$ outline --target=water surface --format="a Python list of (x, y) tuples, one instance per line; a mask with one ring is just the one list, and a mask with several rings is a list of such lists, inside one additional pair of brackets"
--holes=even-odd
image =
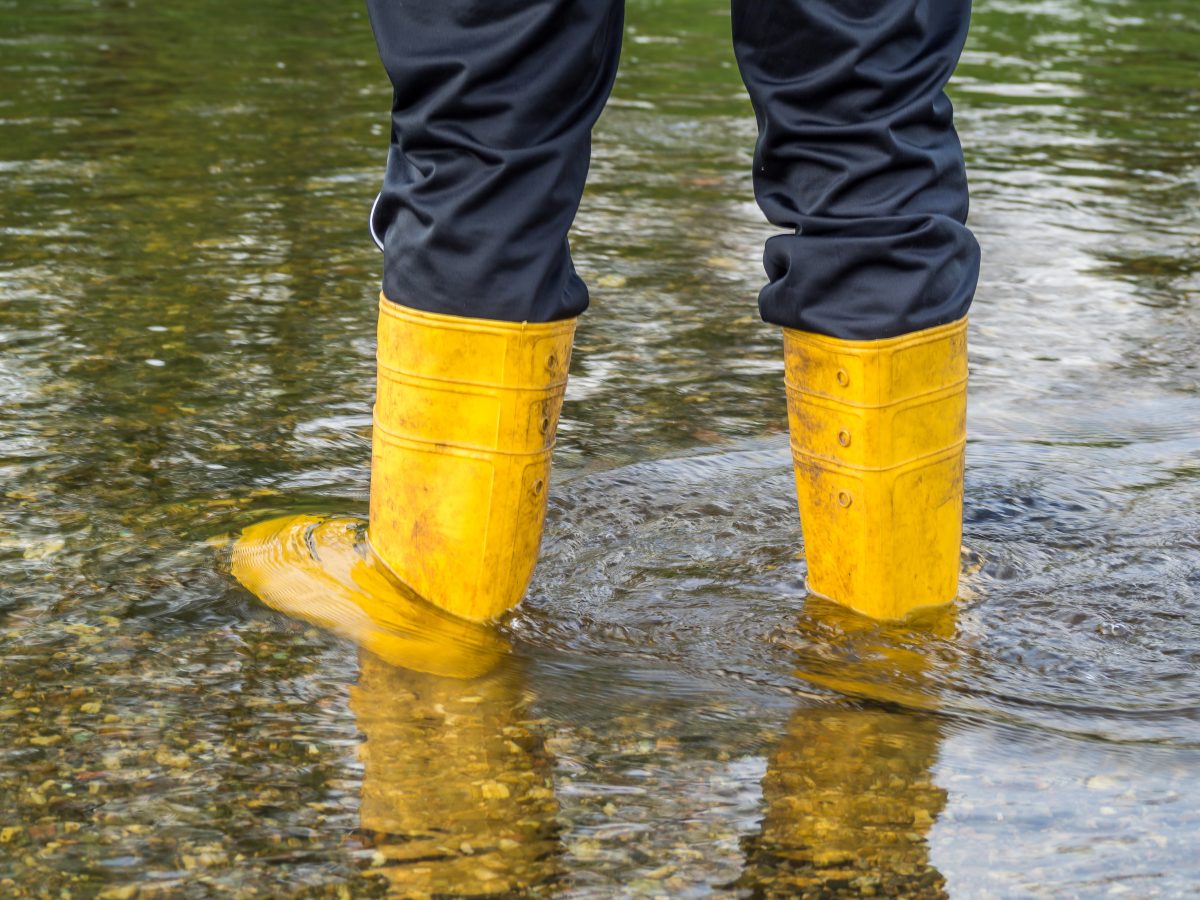
[(485, 678), (459, 683), (387, 667), (337, 638), (265, 610), (223, 572), (220, 547), (240, 527), (281, 512), (366, 514), (377, 256), (364, 227), (386, 152), (388, 93), (362, 10), (311, 3), (0, 1), (0, 888), (5, 895), (146, 896), (531, 893), (538, 896), (1041, 895), (1186, 895), (1200, 880), (1200, 89), (1200, 31), (1185, 0), (981, 0), (953, 93), (974, 187), (971, 221), (986, 254), (972, 331), (964, 596), (954, 609), (906, 627), (878, 627), (807, 598), (787, 454), (780, 339), (754, 312), (766, 227), (753, 204), (748, 173), (755, 127), (728, 50), (728, 9), (712, 0), (632, 1), (622, 75), (597, 133), (591, 183), (572, 238), (578, 265), (593, 286), (593, 307), (582, 323), (562, 423), (543, 559), (528, 600), (506, 628), (515, 652)]

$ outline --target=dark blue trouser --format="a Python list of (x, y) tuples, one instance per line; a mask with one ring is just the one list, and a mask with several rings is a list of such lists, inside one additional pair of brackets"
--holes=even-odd
[[(732, 0), (734, 49), (760, 125), (753, 172), (756, 197), (768, 219), (788, 232), (768, 239), (764, 260), (769, 282), (759, 296), (762, 317), (768, 322), (849, 339), (886, 338), (952, 321), (967, 313), (980, 268), (978, 244), (964, 224), (968, 203), (964, 163), (945, 89), (966, 38), (971, 0)], [(624, 0), (367, 0), (382, 61), (394, 87), (391, 144), (384, 186), (372, 214), (372, 229), (385, 250), (383, 293), (400, 304), (432, 312), (513, 321), (548, 321), (576, 316), (587, 307), (588, 292), (572, 266), (567, 237), (588, 173), (591, 130), (611, 90), (620, 50)]]

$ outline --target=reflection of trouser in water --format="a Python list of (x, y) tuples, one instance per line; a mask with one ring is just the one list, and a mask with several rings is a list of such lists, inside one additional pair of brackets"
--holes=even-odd
[(510, 895), (556, 879), (559, 847), (550, 760), (537, 733), (523, 718), (525, 681), (520, 670), (510, 665), (483, 677), (466, 681), (424, 674), (390, 666), (369, 653), (362, 654), (360, 682), (352, 689), (351, 706), (365, 738), (361, 751), (364, 765), (361, 822), (362, 837), (375, 852), (374, 872), (385, 877), (396, 896)]
[[(371, 215), (372, 231), (385, 252), (382, 318), (370, 537), (377, 552), (406, 583), (433, 602), (469, 618), (488, 619), (519, 601), (532, 571), (573, 320), (587, 306), (587, 290), (572, 266), (567, 238), (588, 170), (591, 131), (614, 80), (621, 39), (623, 0), (367, 0), (381, 57), (395, 90), (386, 180)], [(953, 599), (957, 585), (966, 371), (964, 320), (978, 277), (979, 247), (966, 227), (967, 189), (962, 154), (944, 89), (966, 38), (970, 0), (732, 0), (733, 46), (760, 124), (753, 174), (757, 200), (769, 220), (787, 231), (766, 244), (767, 283), (759, 297), (763, 319), (784, 327), (794, 454), (811, 589), (881, 619)]]

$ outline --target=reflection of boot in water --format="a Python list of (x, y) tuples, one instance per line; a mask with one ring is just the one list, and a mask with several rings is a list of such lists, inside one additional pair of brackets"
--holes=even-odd
[(525, 677), (516, 665), (507, 665), (484, 677), (468, 681), (421, 674), (388, 665), (370, 653), (362, 653), (360, 681), (352, 690), (351, 707), (366, 738), (359, 751), (364, 765), (361, 822), (362, 839), (376, 851), (371, 872), (388, 880), (391, 894), (402, 897), (504, 895), (551, 881), (558, 875), (558, 829), (549, 758), (539, 735), (525, 720)]
[[(956, 634), (956, 610), (949, 605), (902, 624), (875, 623), (832, 604), (810, 603), (808, 616), (797, 623), (796, 675), (808, 682), (867, 702), (866, 708), (804, 707), (796, 711), (780, 744), (770, 758), (762, 787), (766, 809), (759, 835), (749, 841), (747, 867), (741, 881), (756, 897), (945, 896), (944, 879), (929, 861), (927, 835), (945, 804), (946, 793), (933, 783), (931, 772), (940, 744), (939, 721), (928, 712), (938, 706), (938, 686), (946, 678), (944, 655), (937, 652), (938, 642)], [(902, 711), (880, 709), (880, 702)]]
[(508, 644), (493, 629), (454, 617), (417, 597), (379, 562), (364, 539), (362, 523), (350, 519), (294, 516), (247, 528), (233, 549), (232, 570), (240, 580), (272, 607), (348, 636), (362, 647), (360, 681), (351, 691), (351, 707), (366, 738), (360, 750), (364, 765), (360, 834), (375, 852), (371, 871), (386, 879), (393, 895), (402, 897), (504, 895), (553, 880), (558, 874), (557, 806), (552, 790), (550, 763), (539, 735), (525, 720), (525, 681), (516, 659), (502, 665)]
[(945, 803), (946, 793), (932, 782), (931, 770), (939, 744), (938, 724), (932, 717), (867, 709), (804, 708), (793, 716), (784, 739), (771, 757), (763, 784), (766, 811), (760, 834), (749, 842), (747, 866), (740, 883), (758, 897), (825, 897), (848, 896), (945, 897), (944, 878), (930, 863), (926, 835)]

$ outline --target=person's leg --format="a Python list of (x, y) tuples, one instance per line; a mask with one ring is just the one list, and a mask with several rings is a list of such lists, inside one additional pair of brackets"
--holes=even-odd
[(401, 580), (428, 601), (463, 618), (489, 620), (519, 602), (533, 573), (544, 519), (551, 454), (567, 376), (575, 319), (587, 306), (587, 291), (572, 266), (566, 237), (581, 197), (589, 161), (591, 131), (611, 88), (619, 54), (623, 12), (622, 0), (367, 0), (380, 54), (393, 86), (392, 139), (384, 188), (372, 212), (372, 229), (384, 247), (385, 265), (378, 334), (379, 375), (374, 424), (369, 538), (376, 553)]
[(768, 240), (764, 260), (770, 283), (759, 294), (763, 319), (784, 327), (791, 434), (811, 590), (878, 618), (897, 618), (913, 608), (947, 602), (957, 590), (966, 386), (965, 318), (978, 278), (979, 247), (966, 226), (967, 190), (963, 158), (944, 89), (963, 47), (970, 15), (970, 0), (733, 0), (734, 47), (760, 126), (753, 170), (756, 196), (769, 221), (791, 231)]
[(566, 239), (583, 190), (589, 162), (591, 130), (607, 99), (616, 71), (622, 32), (623, 0), (367, 0), (381, 60), (393, 85), (391, 144), (384, 186), (371, 215), (372, 230), (385, 252), (383, 293), (389, 300), (420, 311), (514, 322), (545, 322), (576, 317), (587, 307), (588, 291), (573, 269)]
[(961, 52), (970, 17), (970, 0), (733, 0), (733, 34), (737, 58), (760, 125), (753, 172), (757, 200), (770, 222), (795, 232), (770, 238), (764, 259), (770, 282), (760, 294), (760, 310), (766, 322), (843, 339), (869, 340), (896, 336), (961, 319), (972, 300), (979, 269), (979, 247), (964, 224), (969, 202), (963, 158), (945, 88)]

